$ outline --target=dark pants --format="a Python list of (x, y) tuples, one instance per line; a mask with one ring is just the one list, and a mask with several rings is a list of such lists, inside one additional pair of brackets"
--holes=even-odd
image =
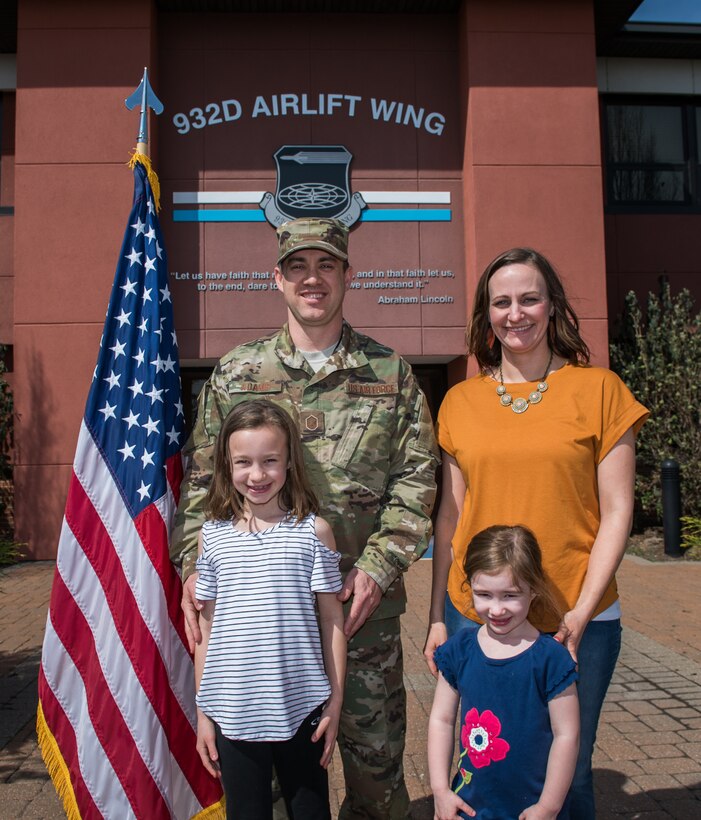
[(265, 820), (272, 817), (272, 772), (274, 766), (290, 820), (331, 820), (328, 792), (328, 774), (319, 762), (323, 749), (323, 738), (316, 742), (310, 741), (323, 707), (318, 707), (304, 721), (295, 735), (287, 741), (265, 742), (231, 740), (225, 737), (215, 723), (216, 741), (227, 807), (227, 820)]

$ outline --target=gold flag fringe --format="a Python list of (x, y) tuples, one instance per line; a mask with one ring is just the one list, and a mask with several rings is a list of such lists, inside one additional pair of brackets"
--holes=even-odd
[(160, 184), (156, 173), (152, 166), (150, 158), (146, 155), (135, 150), (132, 154), (130, 159), (127, 164), (132, 170), (137, 162), (141, 163), (146, 170), (148, 179), (153, 193), (156, 212), (160, 212)]
[[(67, 766), (56, 741), (45, 720), (41, 703), (39, 703), (37, 710), (37, 720), (36, 727), (39, 747), (44, 761), (54, 786), (59, 797), (62, 801), (67, 820), (82, 820)], [(224, 796), (219, 801), (203, 809), (191, 818), (191, 820), (225, 820), (226, 813)]]
[(225, 820), (226, 814), (226, 806), (225, 797), (222, 797), (218, 802), (207, 807), (192, 817), (191, 820)]
[(44, 761), (54, 786), (59, 797), (62, 801), (67, 820), (82, 820), (78, 807), (74, 791), (72, 786), (68, 769), (57, 743), (46, 722), (40, 701), (38, 706), (36, 727), (39, 747)]

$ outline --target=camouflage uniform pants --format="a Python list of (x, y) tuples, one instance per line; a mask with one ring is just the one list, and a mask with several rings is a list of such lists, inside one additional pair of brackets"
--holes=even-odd
[[(403, 762), (406, 722), (406, 695), (403, 682), (403, 663), (399, 617), (367, 622), (349, 642), (346, 687), (339, 736), (339, 745), (343, 762), (346, 796), (339, 813), (339, 820), (406, 820), (409, 814), (409, 799), (404, 780)], [(282, 800), (275, 804), (274, 819), (287, 818)]]
[(348, 644), (348, 668), (344, 701), (339, 734), (339, 744), (343, 763), (346, 794), (338, 819), (365, 818), (373, 820), (407, 820), (409, 800), (404, 780), (403, 762), (406, 722), (406, 696), (403, 680), (403, 663), (399, 617), (367, 622)]

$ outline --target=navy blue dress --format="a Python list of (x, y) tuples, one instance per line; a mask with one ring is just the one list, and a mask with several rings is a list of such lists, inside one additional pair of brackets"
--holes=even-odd
[[(518, 655), (505, 659), (491, 659), (484, 654), (477, 640), (477, 630), (461, 630), (435, 651), (434, 660), (447, 682), (461, 695), (460, 753), (458, 769), (451, 788), (477, 812), (477, 820), (516, 820), (523, 810), (538, 801), (544, 784), (548, 757), (553, 738), (547, 703), (578, 679), (575, 665), (567, 650), (550, 636), (541, 634), (531, 647)], [(558, 818), (568, 818), (566, 803)]]

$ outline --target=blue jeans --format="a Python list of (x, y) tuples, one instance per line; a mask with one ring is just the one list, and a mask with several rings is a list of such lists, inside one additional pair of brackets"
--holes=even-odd
[(580, 748), (573, 781), (570, 791), (570, 820), (595, 820), (595, 811), (591, 762), (601, 709), (621, 649), (621, 622), (617, 619), (606, 621), (591, 621), (586, 628), (578, 649), (578, 669), (579, 673), (578, 690), (580, 709)]
[[(580, 710), (580, 748), (572, 785), (569, 794), (570, 820), (595, 820), (592, 768), (591, 763), (599, 718), (604, 699), (614, 671), (621, 647), (621, 622), (617, 619), (606, 621), (591, 621), (586, 628), (578, 649), (578, 691)], [(478, 628), (479, 624), (460, 613), (446, 594), (445, 609), (445, 622), (449, 637), (463, 629)]]
[(464, 629), (478, 629), (481, 624), (468, 618), (457, 610), (446, 591), (444, 610), (444, 620), (449, 638)]

